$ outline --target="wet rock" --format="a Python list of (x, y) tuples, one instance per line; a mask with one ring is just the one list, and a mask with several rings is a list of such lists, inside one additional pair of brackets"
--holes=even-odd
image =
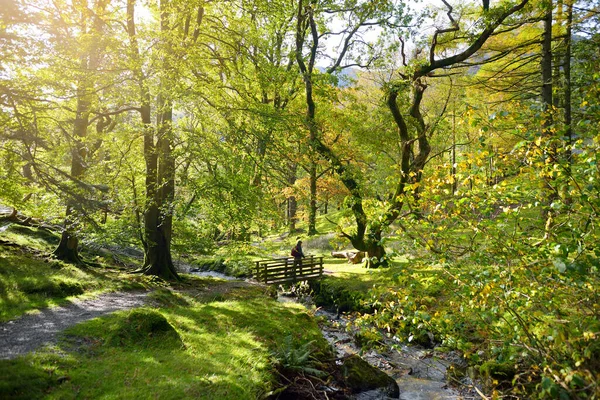
[(344, 360), (341, 368), (341, 372), (343, 379), (353, 393), (359, 393), (378, 389), (387, 396), (394, 398), (398, 398), (400, 393), (397, 382), (385, 373), (378, 369), (372, 366), (357, 355), (351, 355)]

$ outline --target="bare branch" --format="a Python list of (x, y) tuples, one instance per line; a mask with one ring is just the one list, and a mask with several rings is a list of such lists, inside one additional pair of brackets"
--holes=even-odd
[(438, 35), (444, 33), (455, 32), (459, 30), (458, 24), (452, 16), (453, 7), (445, 0), (442, 1), (448, 9), (447, 15), (450, 21), (452, 26), (450, 28), (442, 29), (437, 29), (433, 36), (432, 42), (430, 50), (429, 60), (432, 65), (435, 63), (435, 50), (436, 48)]
[(482, 47), (487, 40), (503, 22), (507, 18), (525, 7), (529, 0), (522, 0), (520, 3), (512, 7), (499, 16), (499, 17), (486, 28), (468, 48), (461, 52), (449, 57), (438, 60), (431, 61), (431, 56), (429, 65), (423, 65), (414, 72), (413, 77), (414, 80), (427, 75), (434, 71), (434, 70), (451, 66), (466, 60)]

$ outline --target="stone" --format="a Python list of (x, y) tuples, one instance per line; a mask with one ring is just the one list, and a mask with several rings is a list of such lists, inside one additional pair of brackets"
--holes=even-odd
[(357, 355), (352, 355), (344, 359), (341, 369), (343, 379), (352, 393), (359, 393), (374, 390), (381, 389), (385, 395), (394, 398), (399, 398), (399, 387), (395, 380), (384, 372), (372, 366)]

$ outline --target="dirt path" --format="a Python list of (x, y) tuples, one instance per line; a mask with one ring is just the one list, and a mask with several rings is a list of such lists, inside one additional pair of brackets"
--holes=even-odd
[[(122, 292), (105, 294), (93, 299), (85, 300), (76, 300), (64, 306), (42, 309), (35, 313), (29, 314), (5, 323), (0, 323), (0, 359), (11, 359), (40, 348), (45, 345), (56, 343), (61, 332), (68, 328), (81, 322), (120, 310), (125, 310), (152, 304), (148, 296), (152, 292), (142, 291), (134, 292)], [(193, 297), (209, 299), (218, 295), (227, 295), (232, 291), (254, 285), (252, 283), (243, 281), (232, 280), (208, 285), (204, 287), (188, 290)], [(211, 276), (216, 274), (194, 273), (199, 276)], [(222, 274), (218, 274), (220, 278)]]
[(119, 310), (124, 310), (142, 306), (148, 303), (148, 292), (122, 292), (105, 294), (91, 300), (77, 300), (65, 306), (42, 309), (38, 313), (25, 315), (15, 320), (0, 324), (0, 359), (11, 359), (35, 350), (45, 345), (56, 343), (60, 332), (73, 325), (94, 318)]

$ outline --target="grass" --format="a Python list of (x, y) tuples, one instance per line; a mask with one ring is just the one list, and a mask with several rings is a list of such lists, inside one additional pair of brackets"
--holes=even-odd
[(115, 269), (93, 268), (79, 268), (72, 265), (53, 260), (49, 260), (20, 247), (10, 247), (0, 246), (0, 322), (4, 322), (15, 318), (29, 311), (65, 303), (73, 296), (91, 296), (108, 291), (139, 289), (150, 285), (149, 279), (143, 276), (129, 274)]
[(156, 308), (141, 308), (114, 313), (79, 324), (67, 330), (58, 345), (48, 346), (13, 360), (0, 360), (0, 399), (64, 399), (87, 398), (122, 399), (156, 398), (167, 399), (253, 399), (265, 396), (279, 385), (276, 370), (283, 343), (291, 343), (292, 347), (283, 349), (292, 354), (295, 348), (327, 352), (328, 346), (313, 318), (301, 305), (277, 303), (265, 288), (244, 283), (182, 275), (182, 281), (170, 286), (154, 282), (143, 276), (127, 274), (125, 270), (107, 264), (91, 268), (80, 268), (45, 258), (53, 246), (53, 239), (28, 228), (15, 230), (4, 236), (10, 244), (0, 246), (0, 322), (13, 319), (27, 312), (68, 302), (74, 297), (92, 296), (100, 292), (152, 287), (154, 291), (149, 296)]
[[(299, 344), (317, 340), (322, 348), (327, 347), (314, 321), (300, 305), (282, 304), (264, 295), (262, 288), (247, 288), (225, 296), (225, 301), (205, 301), (205, 297), (188, 294), (175, 294), (178, 301), (167, 301), (166, 307), (116, 313), (80, 324), (68, 330), (66, 339), (56, 347), (32, 354), (15, 361), (0, 361), (0, 368), (5, 375), (13, 378), (0, 389), (0, 398), (24, 398), (68, 399), (81, 398), (129, 399), (148, 398), (175, 399), (195, 398), (210, 399), (251, 399), (266, 395), (272, 388), (275, 380), (272, 355), (280, 343), (291, 337)], [(131, 327), (132, 314), (145, 315), (157, 326), (164, 326), (163, 319), (172, 329), (169, 337), (153, 332), (146, 323), (146, 328)], [(163, 292), (161, 299), (170, 297)], [(114, 341), (115, 335), (123, 340)], [(127, 340), (129, 334), (134, 340)]]
[(44, 229), (42, 229), (11, 224), (7, 229), (5, 229), (2, 233), (3, 238), (17, 245), (36, 249), (40, 251), (51, 252), (59, 242), (60, 238), (57, 234)]
[(57, 234), (42, 229), (13, 225), (2, 232), (2, 239), (8, 244), (0, 245), (0, 323), (16, 318), (25, 313), (39, 309), (63, 304), (75, 297), (90, 297), (105, 292), (141, 289), (157, 286), (150, 277), (129, 274), (127, 269), (112, 265), (106, 262), (111, 260), (100, 257), (95, 258), (102, 264), (95, 263), (99, 267), (77, 267), (48, 257), (59, 241)]
[(386, 284), (393, 280), (394, 276), (405, 273), (407, 269), (407, 261), (403, 258), (392, 260), (390, 268), (366, 269), (363, 263), (359, 264), (349, 264), (346, 259), (325, 258), (324, 261), (324, 269), (332, 273), (332, 275), (325, 278), (343, 282), (343, 285), (349, 290), (363, 292), (373, 287), (373, 285)]

